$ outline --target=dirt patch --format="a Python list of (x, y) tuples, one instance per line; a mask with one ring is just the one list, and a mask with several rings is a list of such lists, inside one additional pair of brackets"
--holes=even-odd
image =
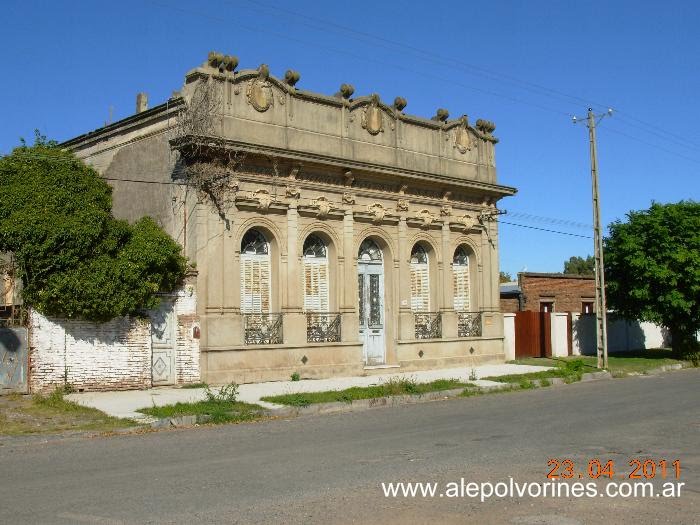
[(0, 435), (16, 435), (87, 430), (107, 431), (136, 426), (133, 421), (111, 417), (96, 409), (81, 406), (64, 399), (62, 393), (55, 393), (48, 396), (37, 396), (14, 394), (0, 396)]

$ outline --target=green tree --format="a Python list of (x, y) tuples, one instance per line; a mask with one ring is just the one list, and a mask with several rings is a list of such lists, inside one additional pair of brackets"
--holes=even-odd
[(511, 274), (501, 271), (499, 275), (499, 283), (503, 283), (512, 282), (512, 278)]
[(606, 288), (609, 306), (625, 317), (654, 322), (667, 328), (671, 332), (673, 350), (680, 355), (687, 355), (697, 351), (696, 334), (700, 328), (700, 203), (692, 201), (682, 201), (676, 204), (653, 204), (648, 210), (634, 211), (627, 214), (627, 222), (617, 221), (610, 225), (610, 235), (604, 242)]
[(585, 258), (577, 256), (572, 256), (569, 260), (564, 262), (564, 274), (583, 275), (594, 275), (595, 271), (595, 260), (592, 256), (588, 256)]
[(13, 252), (15, 257), (18, 277), (23, 281), (22, 296), (25, 303), (48, 315), (102, 321), (156, 307), (159, 301), (155, 293), (172, 291), (183, 278), (187, 264), (179, 246), (149, 218), (144, 218), (133, 225), (115, 219), (111, 213), (111, 188), (95, 170), (37, 133), (36, 144), (30, 147), (23, 143), (8, 156), (0, 159), (0, 252)]

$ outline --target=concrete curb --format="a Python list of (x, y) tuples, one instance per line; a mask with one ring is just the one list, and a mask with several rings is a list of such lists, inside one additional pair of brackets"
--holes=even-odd
[[(266, 409), (261, 412), (264, 416), (274, 418), (282, 418), (312, 415), (342, 413), (365, 410), (380, 407), (405, 405), (459, 397), (466, 388), (453, 389), (413, 395), (405, 395), (366, 399), (349, 402), (315, 403), (305, 407), (284, 406), (280, 408)], [(211, 418), (206, 415), (192, 415), (159, 419), (150, 423), (150, 427), (160, 429), (195, 425), (209, 422)], [(497, 390), (510, 387), (506, 382), (501, 385), (497, 385), (478, 387), (483, 391)]]
[[(285, 418), (302, 416), (344, 413), (359, 411), (380, 407), (407, 405), (459, 397), (465, 389), (459, 388), (448, 390), (432, 392), (423, 394), (394, 396), (359, 400), (348, 402), (316, 403), (303, 407), (284, 406), (280, 408), (266, 409), (260, 413), (265, 416), (272, 418)], [(191, 415), (169, 418), (159, 419), (146, 424), (151, 427), (157, 429), (192, 426), (207, 423), (212, 419), (207, 415)], [(580, 382), (614, 379), (609, 371), (583, 373)], [(647, 371), (646, 374), (656, 374), (686, 368), (683, 364), (671, 364)], [(493, 385), (477, 387), (482, 391), (491, 391), (519, 386), (519, 383), (503, 383), (499, 385)], [(574, 383), (568, 383), (562, 378), (546, 378), (550, 386), (560, 386)], [(545, 388), (548, 386), (542, 386), (542, 380), (531, 380), (537, 387)], [(645, 375), (643, 374), (628, 374), (632, 375)]]
[(607, 379), (613, 379), (611, 372), (607, 371), (601, 371), (599, 372), (584, 373), (581, 378), (581, 382), (596, 380)]
[[(453, 389), (412, 395), (403, 395), (357, 400), (349, 402), (314, 403), (304, 407), (284, 406), (280, 408), (266, 409), (261, 412), (264, 416), (272, 418), (289, 418), (303, 416), (333, 414), (361, 411), (381, 407), (389, 407), (435, 401), (459, 397), (466, 388)], [(150, 427), (158, 429), (180, 427), (208, 423), (211, 418), (206, 415), (192, 415), (159, 419), (150, 423)], [(582, 381), (588, 381), (602, 379), (612, 379), (612, 375), (608, 372), (583, 373)], [(511, 388), (520, 384), (518, 383), (503, 383), (499, 385), (492, 385), (477, 387), (482, 392)], [(562, 378), (549, 378), (550, 386), (558, 386), (567, 384)], [(540, 380), (533, 380), (534, 385), (541, 386)]]
[(659, 374), (665, 372), (684, 369), (690, 367), (690, 365), (685, 365), (682, 363), (675, 363), (677, 364), (664, 365), (660, 367), (648, 370), (642, 374), (627, 374), (630, 375), (652, 375)]

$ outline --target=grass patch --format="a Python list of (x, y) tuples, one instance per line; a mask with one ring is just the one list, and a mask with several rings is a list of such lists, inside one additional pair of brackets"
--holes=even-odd
[(193, 383), (185, 384), (180, 387), (183, 389), (193, 389), (208, 388), (209, 386), (207, 383), (203, 382), (199, 382), (197, 383)]
[(566, 382), (572, 382), (579, 381), (583, 373), (594, 370), (587, 370), (588, 367), (582, 359), (574, 359), (570, 360), (549, 360), (554, 363), (540, 366), (555, 366), (552, 369), (543, 371), (521, 374), (515, 374), (499, 376), (491, 376), (483, 379), (499, 382), (523, 384), (526, 385), (529, 383), (533, 386), (526, 386), (523, 388), (532, 388), (537, 386), (531, 383), (536, 380), (540, 385), (545, 386), (542, 382), (546, 380), (547, 386), (551, 385), (550, 379), (555, 378), (562, 378)]
[[(653, 369), (668, 365), (679, 364), (686, 364), (687, 362), (674, 357), (671, 349), (650, 349), (631, 352), (619, 353), (610, 353), (608, 357), (608, 369), (614, 377), (621, 377), (632, 374), (643, 374)], [(541, 366), (560, 366), (568, 362), (579, 360), (584, 364), (584, 372), (592, 372), (597, 371), (597, 358), (593, 356), (576, 356), (574, 357), (550, 358), (527, 358), (514, 361), (511, 363)]]
[(520, 390), (521, 386), (517, 384), (504, 384), (504, 386), (500, 388), (480, 388), (475, 386), (471, 386), (464, 389), (464, 390), (459, 397), (473, 397), (483, 395), (506, 393)]
[(137, 426), (133, 421), (112, 417), (96, 409), (82, 406), (64, 398), (66, 393), (64, 389), (58, 389), (48, 395), (36, 394), (32, 396), (27, 395), (15, 394), (0, 397), (0, 435), (18, 435), (38, 433), (53, 433), (67, 431), (85, 431), (89, 430), (108, 431)]
[(238, 385), (234, 382), (220, 387), (217, 392), (212, 390), (207, 385), (205, 389), (205, 400), (194, 402), (179, 402), (174, 404), (144, 408), (137, 411), (160, 419), (184, 416), (207, 416), (207, 421), (213, 423), (236, 423), (260, 419), (263, 414), (263, 408), (257, 405), (237, 401), (238, 391)]
[(346, 402), (351, 403), (357, 400), (404, 395), (417, 395), (440, 391), (473, 386), (472, 384), (461, 382), (456, 379), (441, 379), (426, 383), (418, 383), (412, 378), (391, 379), (387, 382), (367, 387), (354, 387), (339, 391), (329, 391), (305, 393), (299, 393), (262, 397), (263, 401), (289, 406), (304, 407), (318, 403)]
[(193, 415), (205, 415), (210, 417), (209, 421), (213, 423), (233, 423), (256, 420), (262, 417), (263, 408), (257, 405), (236, 401), (215, 401), (203, 400), (205, 401), (183, 403), (185, 402), (179, 402), (174, 404), (138, 409), (138, 412), (152, 416), (159, 419)]

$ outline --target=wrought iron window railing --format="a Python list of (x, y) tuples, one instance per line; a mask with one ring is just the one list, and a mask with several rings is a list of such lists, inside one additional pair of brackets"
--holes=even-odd
[(442, 317), (440, 312), (423, 312), (419, 313), (415, 313), (415, 335), (416, 339), (436, 339), (442, 337)]
[(243, 314), (244, 324), (244, 341), (246, 345), (283, 344), (283, 313), (257, 313), (255, 314)]
[(480, 337), (482, 334), (482, 319), (481, 312), (457, 312), (458, 316), (458, 337)]
[(307, 342), (341, 342), (341, 314), (333, 312), (315, 312), (313, 313), (307, 313)]

